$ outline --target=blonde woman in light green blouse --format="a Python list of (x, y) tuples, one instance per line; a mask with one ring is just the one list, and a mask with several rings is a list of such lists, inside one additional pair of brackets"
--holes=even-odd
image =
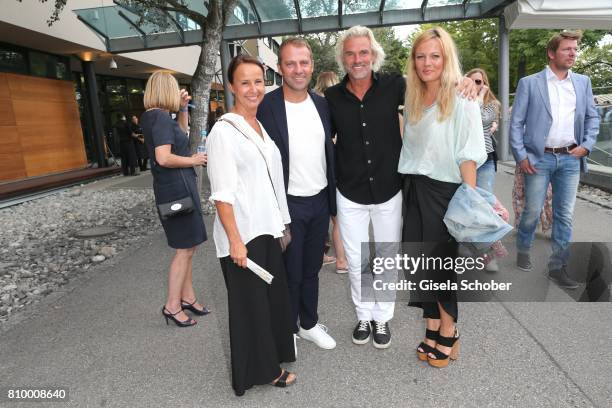
[[(435, 27), (421, 33), (415, 40), (407, 67), (407, 88), (405, 102), (403, 145), (397, 170), (405, 175), (403, 187), (404, 219), (401, 239), (406, 243), (440, 243), (437, 247), (425, 249), (425, 256), (432, 255), (435, 249), (435, 256), (456, 257), (457, 244), (449, 233), (443, 221), (448, 205), (456, 190), (462, 182), (475, 188), (476, 182), (476, 169), (487, 159), (479, 105), (475, 102), (458, 97), (455, 88), (462, 78), (455, 46), (449, 34), (441, 28)], [(418, 358), (436, 367), (447, 367), (449, 360), (458, 358), (459, 334), (456, 327), (458, 312), (456, 291), (447, 290), (415, 294), (421, 297), (411, 298), (410, 305), (422, 308), (427, 327), (425, 341), (419, 344), (417, 351)], [(457, 282), (455, 271), (441, 271), (427, 270), (419, 277), (437, 282)], [(409, 255), (419, 257), (425, 245), (419, 247), (419, 253), (411, 254), (419, 244), (408, 245)]]

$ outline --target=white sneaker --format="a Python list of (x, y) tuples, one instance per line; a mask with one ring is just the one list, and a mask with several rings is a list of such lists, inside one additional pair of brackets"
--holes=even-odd
[(336, 347), (336, 343), (334, 339), (327, 333), (327, 327), (321, 324), (316, 324), (312, 329), (306, 330), (300, 327), (298, 332), (298, 336), (303, 339), (314, 342), (317, 346), (323, 349), (333, 349)]

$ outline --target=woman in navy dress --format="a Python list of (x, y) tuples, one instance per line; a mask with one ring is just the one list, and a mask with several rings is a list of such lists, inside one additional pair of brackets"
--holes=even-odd
[[(162, 311), (167, 323), (171, 319), (178, 327), (194, 326), (197, 322), (185, 314), (185, 310), (201, 316), (209, 313), (208, 309), (197, 302), (192, 283), (192, 260), (196, 247), (207, 239), (196, 180), (196, 176), (193, 166), (206, 164), (206, 154), (191, 154), (186, 130), (188, 126), (187, 104), (191, 98), (185, 90), (180, 90), (176, 80), (169, 72), (157, 71), (151, 75), (146, 86), (144, 98), (145, 111), (140, 122), (151, 162), (151, 169), (153, 177), (153, 187), (156, 204), (167, 203), (190, 195), (196, 207), (192, 212), (160, 220), (164, 229), (169, 246), (176, 249), (170, 268), (168, 283), (168, 297)], [(170, 112), (178, 112), (178, 122), (171, 119)]]

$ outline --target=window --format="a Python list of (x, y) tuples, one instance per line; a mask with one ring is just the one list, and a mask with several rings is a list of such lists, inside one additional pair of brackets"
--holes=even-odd
[(275, 73), (276, 81), (276, 85), (281, 86), (283, 82), (282, 77), (279, 73)]
[(22, 50), (17, 49), (7, 45), (7, 46), (0, 44), (0, 71), (28, 74), (28, 69), (26, 53)]
[(266, 70), (265, 81), (265, 86), (270, 86), (274, 85), (275, 77), (275, 71), (270, 68), (267, 68)]
[(268, 47), (269, 49), (271, 45), (271, 37), (264, 37), (263, 40), (264, 45)]
[(69, 58), (30, 50), (28, 53), (29, 65), (29, 71), (30, 75), (59, 79), (71, 79), (71, 74), (69, 68)]

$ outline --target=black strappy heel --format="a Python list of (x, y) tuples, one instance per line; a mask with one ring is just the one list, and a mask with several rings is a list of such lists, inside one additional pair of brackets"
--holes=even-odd
[[(417, 347), (417, 355), (420, 361), (428, 361), (428, 353), (434, 353), (435, 348), (424, 342), (421, 342)], [(439, 331), (429, 330), (431, 329), (426, 329), (425, 338), (437, 342), (439, 337)]]
[(182, 309), (175, 313), (170, 313), (170, 311), (164, 306), (162, 309), (162, 313), (165, 318), (167, 326), (169, 324), (168, 321), (169, 319), (173, 321), (177, 326), (182, 327), (188, 327), (197, 324), (197, 321), (194, 320), (189, 318), (188, 319), (184, 321), (178, 320), (175, 316), (182, 311)]
[(279, 378), (272, 383), (273, 386), (284, 388), (288, 386), (290, 386), (294, 384), (296, 380), (295, 379), (291, 382), (287, 382), (288, 377), (291, 373), (287, 370), (282, 368), (282, 372)]
[(203, 307), (202, 311), (198, 309), (193, 305), (197, 302), (197, 299), (190, 303), (181, 299), (181, 306), (182, 310), (188, 310), (195, 314), (199, 316), (204, 316), (210, 313), (210, 311), (207, 307)]
[(450, 354), (448, 355), (442, 352), (437, 348), (430, 352), (428, 356), (428, 361), (430, 365), (438, 368), (442, 368), (448, 366), (450, 360), (457, 360), (459, 353), (459, 333), (456, 327), (455, 332), (453, 337), (446, 337), (439, 335), (438, 339), (437, 344), (442, 346), (451, 348)]

